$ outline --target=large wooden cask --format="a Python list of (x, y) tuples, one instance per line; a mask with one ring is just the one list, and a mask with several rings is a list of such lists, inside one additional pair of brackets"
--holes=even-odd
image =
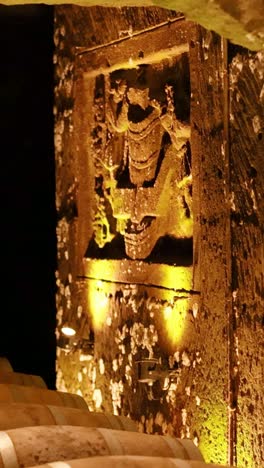
[(205, 462), (201, 461), (185, 460), (173, 458), (150, 457), (144, 456), (128, 456), (125, 455), (121, 456), (105, 456), (102, 463), (102, 457), (93, 457), (89, 458), (63, 461), (57, 462), (53, 462), (43, 465), (41, 465), (37, 468), (99, 468), (103, 465), (104, 468), (221, 468), (228, 468), (227, 465), (206, 464)]
[(26, 374), (22, 373), (12, 372), (8, 371), (10, 372), (0, 372), (0, 383), (22, 385), (27, 386), (31, 386), (43, 388), (47, 388), (47, 387), (42, 377), (35, 375)]
[(3, 372), (12, 372), (13, 370), (13, 369), (8, 359), (4, 357), (0, 357), (0, 375)]
[(129, 418), (120, 416), (115, 416), (111, 414), (103, 413), (90, 412), (86, 410), (48, 405), (44, 405), (24, 403), (16, 403), (6, 404), (0, 403), (0, 430), (7, 430), (22, 427), (46, 425), (66, 425), (90, 427), (102, 427), (116, 429), (120, 430), (137, 431), (137, 424)]
[(123, 431), (101, 428), (92, 428), (68, 426), (36, 426), (2, 431), (0, 433), (0, 468), (14, 468), (17, 466), (29, 467), (59, 460), (63, 461), (73, 459), (97, 456), (122, 455), (141, 455), (159, 457), (173, 457), (183, 459), (191, 459), (204, 461), (198, 449), (191, 440), (183, 439), (175, 439), (171, 437), (155, 435), (150, 435), (134, 432)]
[(49, 404), (57, 406), (64, 406), (68, 407), (77, 408), (88, 409), (87, 405), (85, 401), (81, 396), (74, 394), (64, 392), (60, 392), (53, 390), (49, 390), (45, 388), (41, 388), (28, 386), (23, 386), (11, 384), (0, 384), (0, 403), (8, 403), (19, 402), (36, 403)]

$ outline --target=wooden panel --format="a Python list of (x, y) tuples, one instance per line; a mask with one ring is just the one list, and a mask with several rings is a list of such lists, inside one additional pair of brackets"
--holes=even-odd
[(78, 48), (77, 53), (79, 57), (78, 64), (87, 77), (91, 77), (101, 73), (109, 73), (115, 70), (125, 68), (125, 69), (134, 68), (142, 64), (160, 63), (163, 58), (168, 59), (188, 51), (187, 36), (190, 25), (190, 23), (182, 19), (166, 23), (159, 27), (143, 32), (125, 40), (120, 41), (111, 45), (106, 48), (96, 48), (92, 49)]
[(248, 55), (248, 51), (242, 51), (232, 60), (231, 69), (230, 119), (232, 180), (232, 244), (233, 278), (233, 304), (235, 315), (237, 365), (235, 369), (238, 411), (237, 446), (238, 466), (249, 467), (263, 467), (264, 453), (264, 399), (263, 388), (264, 366), (264, 332), (263, 328), (264, 314), (264, 153), (263, 133), (264, 125), (263, 87), (264, 83), (264, 57), (262, 53)]
[(66, 30), (70, 32), (72, 36), (72, 46), (91, 47), (105, 44), (125, 37), (129, 37), (136, 32), (144, 30), (182, 15), (183, 14), (157, 7), (143, 7), (139, 8), (133, 7), (114, 8), (112, 7), (106, 8), (97, 6), (88, 8), (71, 5), (56, 6), (56, 17), (65, 24)]
[(198, 340), (197, 349), (201, 361), (195, 379), (196, 383), (194, 389), (195, 393), (199, 398), (199, 407), (187, 406), (186, 410), (190, 417), (192, 432), (197, 434), (200, 448), (206, 460), (222, 463), (227, 462), (227, 402), (229, 377), (228, 370), (228, 315), (227, 306), (229, 298), (230, 266), (230, 227), (229, 220), (227, 156), (223, 143), (225, 138), (225, 128), (224, 124), (225, 108), (224, 52), (221, 37), (198, 27), (192, 33), (190, 43), (191, 103), (191, 138), (193, 175), (194, 229), (194, 288), (201, 291), (201, 307), (198, 318)]
[[(194, 291), (201, 291), (201, 302), (194, 310), (190, 307), (184, 338), (175, 348), (171, 345), (170, 352), (184, 352), (186, 348), (194, 360), (182, 371), (180, 384), (175, 392), (176, 408), (172, 407), (174, 422), (173, 430), (178, 431), (182, 423), (186, 435), (197, 438), (205, 459), (225, 464), (229, 447), (229, 461), (235, 460), (236, 414), (238, 404), (238, 465), (260, 467), (263, 459), (263, 394), (261, 386), (263, 379), (263, 272), (264, 268), (263, 235), (264, 218), (263, 79), (263, 54), (248, 56), (248, 52), (234, 60), (231, 69), (231, 160), (229, 156), (228, 107), (224, 41), (217, 36), (200, 28), (194, 28), (190, 38), (192, 157), (194, 215)], [(89, 193), (94, 177), (90, 154), (89, 139), (92, 123), (87, 117), (93, 104), (92, 95), (95, 80), (78, 78), (75, 89), (74, 134), (72, 138), (72, 119), (73, 95), (68, 95), (68, 81), (72, 84), (73, 57), (76, 46), (91, 49), (81, 63), (87, 70), (106, 65), (100, 72), (126, 61), (128, 67), (129, 57), (141, 64), (140, 51), (148, 54), (151, 61), (158, 50), (175, 53), (179, 52), (176, 33), (181, 21), (165, 25), (167, 12), (157, 9), (108, 9), (106, 16), (104, 8), (85, 9), (64, 6), (57, 9), (62, 24), (57, 29), (59, 57), (60, 93), (58, 114), (63, 122), (64, 151), (59, 153), (57, 169), (58, 199), (65, 197), (66, 202), (61, 204), (59, 229), (66, 240), (61, 243), (60, 280), (72, 293), (72, 302), (60, 292), (65, 304), (75, 311), (80, 304), (86, 310), (86, 285), (80, 294), (76, 294), (76, 276), (82, 271), (81, 262), (91, 231), (91, 219), (92, 201)], [(154, 303), (160, 317), (174, 294), (170, 291), (139, 295), (115, 284), (110, 292), (103, 289), (104, 296), (109, 297), (109, 310), (114, 311), (112, 330), (108, 323), (101, 333), (101, 347), (97, 346), (98, 357), (103, 356), (109, 342), (114, 342), (116, 330), (125, 324), (132, 303), (146, 326), (142, 308), (150, 315)], [(123, 282), (137, 282), (131, 275), (123, 278), (130, 265), (126, 261), (117, 279), (112, 277), (111, 268), (115, 269), (116, 261), (97, 262), (101, 279)], [(85, 260), (86, 275), (95, 278), (93, 267), (96, 261)], [(175, 281), (175, 277), (163, 275), (161, 285), (167, 287)], [(129, 409), (134, 397), (132, 388), (125, 392)], [(147, 414), (144, 398), (136, 417)], [(147, 280), (158, 274), (153, 264)], [(77, 211), (72, 210), (70, 202), (75, 197)], [(149, 29), (163, 23), (154, 34)], [(158, 326), (163, 347), (163, 328)], [(166, 266), (166, 271), (175, 272), (176, 268)], [(116, 355), (111, 351), (108, 364)], [(184, 44), (186, 48), (186, 30), (184, 30)], [(233, 171), (229, 175), (230, 162)], [(156, 39), (146, 41), (150, 36)], [(156, 278), (150, 283), (157, 284)], [(124, 366), (120, 375), (124, 375)]]
[(192, 285), (192, 267), (176, 266), (172, 266), (164, 264), (157, 264), (140, 261), (135, 261), (127, 259), (117, 260), (102, 260), (86, 258), (84, 260), (84, 273), (86, 278), (115, 282), (140, 284), (151, 287), (153, 285), (167, 289), (171, 289), (178, 292), (190, 292)]

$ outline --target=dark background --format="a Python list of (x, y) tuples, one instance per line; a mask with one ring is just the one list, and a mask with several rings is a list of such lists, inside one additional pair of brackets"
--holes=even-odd
[(50, 388), (55, 387), (55, 288), (56, 248), (55, 179), (53, 137), (53, 65), (52, 61), (53, 47), (53, 7), (42, 5), (34, 5), (7, 7), (0, 4), (0, 122), (1, 176), (0, 193), (1, 287), (0, 354), (8, 357), (15, 371), (37, 374), (42, 376)]

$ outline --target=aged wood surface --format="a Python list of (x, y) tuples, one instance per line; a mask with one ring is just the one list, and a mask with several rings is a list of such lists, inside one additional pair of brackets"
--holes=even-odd
[[(177, 436), (189, 434), (184, 407), (187, 398), (196, 405), (195, 394), (187, 395), (184, 389), (193, 378), (192, 370), (197, 358), (195, 345), (196, 341), (193, 337), (196, 333), (193, 315), (198, 309), (199, 298), (187, 291), (191, 286), (190, 267), (186, 279), (175, 273), (179, 270), (168, 267), (159, 273), (162, 283), (156, 288), (127, 283), (135, 280), (127, 274), (125, 284), (113, 283), (117, 278), (116, 264), (107, 282), (99, 281), (107, 273), (102, 261), (96, 263), (97, 271), (92, 276), (99, 279), (79, 281), (78, 276), (83, 274), (81, 260), (92, 232), (94, 176), (92, 160), (91, 134), (96, 116), (92, 114), (95, 79), (83, 80), (81, 74), (73, 84), (74, 66), (74, 46), (81, 43), (63, 6), (57, 14), (55, 36), (57, 50), (55, 58), (57, 73), (56, 92), (56, 111), (57, 205), (59, 214), (58, 227), (58, 241), (59, 269), (57, 273), (58, 292), (57, 296), (58, 318), (58, 328), (65, 318), (80, 314), (87, 314), (97, 327), (95, 334), (95, 359), (90, 360), (78, 352), (67, 355), (58, 349), (58, 388), (74, 389), (85, 396), (90, 408), (131, 415), (138, 423), (140, 431), (151, 433), (169, 433)], [(138, 384), (135, 372), (135, 360), (153, 355), (159, 356), (173, 367), (175, 363), (181, 366), (181, 380), (178, 386), (178, 378), (164, 393), (159, 382), (153, 390), (154, 395), (149, 399), (145, 388)], [(154, 9), (141, 16), (140, 11), (125, 11), (122, 29), (129, 30), (130, 18), (136, 18), (139, 29), (162, 23), (167, 19), (167, 13)], [(109, 42), (120, 37), (118, 29), (103, 39), (97, 34), (98, 45), (103, 40)], [(122, 279), (132, 266), (127, 262), (126, 271), (122, 271)], [(165, 275), (172, 290), (162, 287), (165, 282)], [(81, 44), (88, 48), (90, 43), (85, 40)], [(176, 410), (176, 387), (179, 396)], [(184, 288), (187, 294), (175, 291)], [(164, 403), (160, 407), (160, 397)], [(109, 14), (108, 22), (113, 18)], [(78, 33), (81, 38), (82, 28)], [(156, 44), (160, 49), (163, 44)], [(110, 32), (103, 30), (106, 35)]]
[(78, 67), (80, 67), (86, 78), (95, 76), (101, 73), (109, 73), (115, 70), (134, 68), (140, 65), (158, 63), (164, 58), (169, 59), (188, 51), (187, 36), (189, 27), (191, 23), (186, 22), (183, 16), (173, 21), (167, 22), (157, 27), (129, 38), (129, 37), (104, 47), (88, 49), (82, 47), (78, 48), (76, 52), (78, 56)]
[(237, 361), (234, 373), (236, 377), (237, 431), (237, 458), (238, 466), (259, 468), (263, 466), (264, 454), (264, 397), (263, 389), (264, 367), (264, 211), (264, 142), (263, 138), (264, 122), (264, 97), (263, 93), (264, 77), (264, 53), (251, 54), (243, 50), (234, 57), (230, 67), (230, 125), (231, 147), (231, 169), (232, 211), (231, 215), (232, 249), (232, 277), (234, 320), (234, 325)]
[[(95, 309), (101, 327), (96, 334), (96, 360), (89, 360), (79, 352), (66, 356), (62, 352), (58, 360), (58, 386), (84, 395), (91, 409), (112, 411), (133, 416), (142, 432), (188, 436), (196, 440), (207, 461), (221, 462), (236, 461), (236, 438), (238, 466), (261, 468), (263, 456), (263, 286), (264, 263), (263, 240), (264, 223), (263, 76), (263, 54), (250, 55), (246, 50), (233, 60), (230, 70), (230, 115), (228, 115), (228, 82), (224, 41), (214, 34), (199, 27), (192, 29), (190, 39), (191, 109), (191, 137), (194, 211), (194, 239), (193, 292), (200, 291), (200, 297), (193, 295), (187, 298), (188, 306), (181, 307), (183, 299), (165, 288), (144, 287), (127, 274), (130, 267), (128, 260), (120, 273), (114, 260), (106, 265), (95, 260), (82, 262), (92, 230), (92, 222), (94, 174), (91, 159), (90, 135), (94, 120), (87, 118), (93, 105), (94, 78), (83, 80), (79, 73), (74, 83), (74, 63), (76, 47), (100, 47), (124, 39), (128, 44), (135, 30), (142, 31), (167, 21), (168, 12), (161, 9), (111, 9), (107, 15), (102, 7), (88, 9), (66, 6), (57, 7), (57, 20), (55, 33), (56, 49), (55, 59), (57, 76), (55, 90), (58, 233), (59, 270), (57, 274), (58, 294), (58, 324), (68, 314), (89, 315)], [(180, 377), (161, 403), (159, 399), (150, 401), (137, 380), (131, 362), (149, 355), (157, 355), (177, 361), (181, 368)], [(172, 269), (168, 267), (161, 283), (177, 284), (176, 274), (166, 275)], [(172, 311), (176, 320), (168, 320)], [(100, 276), (108, 281), (100, 283)], [(125, 279), (126, 284), (117, 284)]]
[[(229, 2), (225, 0), (200, 0), (198, 3), (197, 0), (96, 0), (46, 0), (44, 3), (58, 5), (72, 3), (81, 6), (91, 7), (95, 5), (103, 5), (106, 7), (136, 7), (157, 6), (178, 11), (182, 11), (190, 20), (197, 22), (209, 30), (213, 30), (236, 43), (253, 50), (260, 50), (263, 46), (263, 28), (264, 8), (262, 0), (254, 0), (253, 3), (248, 0), (233, 0)], [(24, 3), (32, 3), (32, 0), (2, 0), (2, 4), (12, 5)], [(41, 0), (35, 0), (34, 3), (43, 3)], [(113, 24), (116, 22), (113, 17)]]
[[(56, 172), (57, 241), (58, 268), (56, 275), (57, 292), (56, 297), (58, 328), (66, 320), (73, 320), (73, 323), (81, 323), (82, 333), (86, 336), (89, 332), (89, 326), (87, 322), (87, 297), (85, 284), (77, 279), (82, 267), (82, 260), (86, 247), (87, 225), (79, 221), (87, 218), (87, 204), (89, 204), (89, 186), (92, 182), (89, 178), (89, 161), (86, 155), (87, 148), (78, 139), (78, 132), (73, 131), (75, 126), (82, 134), (82, 123), (84, 119), (83, 115), (87, 110), (85, 106), (81, 106), (78, 114), (73, 116), (75, 98), (74, 83), (74, 48), (72, 47), (73, 31), (62, 14), (58, 14), (55, 19), (54, 38), (56, 48), (54, 56), (55, 80), (54, 86), (55, 148)], [(82, 203), (80, 203), (79, 193), (82, 189)], [(85, 173), (85, 180), (79, 175)], [(84, 157), (80, 162), (80, 152)], [(59, 371), (56, 378), (60, 380)], [(80, 86), (77, 82), (76, 87)]]
[(128, 38), (137, 32), (146, 30), (157, 25), (176, 18), (183, 14), (161, 8), (155, 7), (129, 8), (130, 7), (116, 8), (112, 7), (106, 8), (98, 6), (94, 6), (90, 8), (82, 8), (72, 5), (63, 5), (56, 8), (56, 17), (62, 20), (68, 33), (72, 35), (71, 45), (75, 47), (80, 47), (91, 48), (100, 45), (105, 45), (117, 40), (127, 37)]
[[(81, 46), (87, 48), (108, 43), (125, 36), (129, 37), (131, 31), (141, 31), (175, 18), (178, 14), (159, 8), (105, 8), (101, 7), (83, 8), (67, 5), (56, 7), (55, 28), (54, 35), (56, 50), (54, 57), (55, 67), (55, 140), (56, 162), (56, 202), (59, 220), (58, 226), (59, 244), (59, 258), (62, 269), (64, 281), (68, 281), (69, 257), (74, 276), (82, 273), (82, 259), (91, 228), (91, 220), (85, 211), (91, 202), (89, 199), (90, 187), (94, 179), (92, 167), (87, 153), (88, 149), (83, 140), (76, 136), (86, 131), (90, 132), (88, 127), (82, 128), (83, 125), (90, 125), (85, 120), (84, 116), (92, 105), (91, 98), (91, 90), (94, 85), (93, 80), (84, 81), (81, 75), (74, 84), (74, 70), (76, 47)], [(84, 102), (78, 102), (78, 96), (82, 96), (82, 92), (85, 97)], [(62, 239), (69, 239), (69, 250), (66, 244)], [(78, 109), (73, 116), (73, 108)], [(74, 108), (75, 96), (77, 96), (77, 100)], [(83, 157), (83, 153), (87, 154), (87, 158)], [(81, 192), (81, 197), (77, 196)]]
[(228, 171), (226, 167), (226, 151), (224, 145), (224, 130), (225, 94), (223, 50), (221, 38), (215, 34), (198, 27), (192, 34), (190, 46), (191, 94), (191, 115), (194, 193), (193, 192), (195, 217), (194, 222), (194, 288), (201, 291), (199, 322), (199, 348), (202, 361), (199, 367), (199, 374), (196, 378), (196, 391), (200, 399), (200, 409), (193, 412), (191, 427), (199, 433), (200, 447), (206, 460), (222, 463), (227, 462), (227, 414), (229, 377), (228, 368), (228, 319), (227, 306), (230, 294), (230, 235), (228, 189)]
[[(86, 278), (95, 279), (101, 279), (107, 281), (113, 281), (121, 283), (134, 283), (148, 286), (155, 285), (162, 288), (174, 290), (180, 292), (185, 290), (187, 285), (192, 285), (192, 266), (188, 267), (165, 265), (160, 266), (159, 264), (142, 262), (128, 259), (124, 259), (120, 261), (116, 260), (100, 260), (101, 269), (98, 271), (97, 266), (99, 260), (88, 258), (84, 258), (84, 274)], [(177, 284), (174, 282), (177, 276)]]

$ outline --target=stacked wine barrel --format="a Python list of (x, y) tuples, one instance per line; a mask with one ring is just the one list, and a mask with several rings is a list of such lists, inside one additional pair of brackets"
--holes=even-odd
[(84, 399), (78, 395), (47, 389), (42, 377), (23, 374), (14, 372), (9, 362), (4, 358), (0, 358), (0, 468), (6, 468), (33, 467), (38, 466), (60, 468), (97, 468), (103, 466), (107, 468), (173, 468), (203, 468), (216, 467), (216, 465), (205, 464), (199, 451), (192, 441), (188, 439), (177, 439), (171, 437), (138, 433), (136, 424), (129, 418), (105, 413), (90, 412)]

